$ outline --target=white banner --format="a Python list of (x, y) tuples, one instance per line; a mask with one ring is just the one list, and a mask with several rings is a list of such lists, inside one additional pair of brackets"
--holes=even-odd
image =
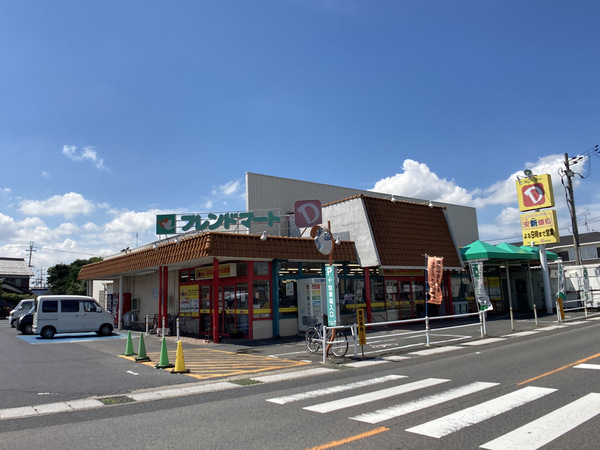
[(483, 262), (469, 262), (474, 286), (474, 290), (475, 296), (481, 311), (489, 311), (493, 310), (493, 307), (486, 289), (485, 290), (483, 275)]

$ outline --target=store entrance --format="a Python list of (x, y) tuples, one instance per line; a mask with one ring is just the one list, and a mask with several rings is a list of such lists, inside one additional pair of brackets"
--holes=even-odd
[(386, 309), (388, 313), (388, 320), (399, 320), (416, 318), (425, 316), (425, 298), (424, 279), (415, 277), (400, 277), (398, 278), (386, 278), (385, 284), (386, 288)]
[(248, 312), (248, 287), (247, 283), (238, 283), (234, 285), (225, 285), (219, 287), (219, 332), (224, 335), (240, 337), (248, 335), (249, 331)]

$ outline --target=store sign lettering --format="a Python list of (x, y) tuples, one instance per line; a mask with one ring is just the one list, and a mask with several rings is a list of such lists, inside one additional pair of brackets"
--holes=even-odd
[(178, 223), (181, 232), (196, 231), (212, 231), (222, 229), (228, 230), (240, 226), (250, 228), (251, 224), (256, 223), (263, 224), (272, 227), (276, 224), (280, 223), (281, 218), (269, 210), (266, 216), (257, 215), (253, 212), (224, 213), (218, 214), (213, 213), (203, 214), (188, 214), (180, 215), (178, 219), (176, 214), (156, 215), (156, 234), (177, 234)]

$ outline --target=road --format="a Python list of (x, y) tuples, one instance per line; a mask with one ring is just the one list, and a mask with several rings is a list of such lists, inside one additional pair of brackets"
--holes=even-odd
[[(0, 369), (3, 383), (1, 412), (33, 404), (21, 401), (6, 388), (18, 385), (13, 376), (31, 391), (21, 390), (30, 401), (32, 392), (37, 391), (36, 402), (49, 408), (46, 413), (0, 420), (0, 448), (57, 448), (98, 445), (120, 448), (178, 448), (309, 449), (313, 448), (376, 449), (410, 448), (415, 449), (598, 448), (597, 428), (600, 424), (600, 389), (597, 382), (600, 365), (600, 322), (595, 318), (557, 326), (551, 325), (517, 333), (498, 334), (485, 339), (455, 340), (450, 335), (465, 336), (465, 330), (443, 332), (450, 342), (404, 351), (381, 354), (378, 359), (347, 359), (324, 365), (317, 362), (281, 371), (249, 373), (235, 380), (226, 378), (202, 381), (135, 364), (137, 376), (127, 372), (135, 363), (121, 357), (110, 357), (108, 349), (125, 342), (56, 343), (45, 345), (12, 343), (16, 349)], [(49, 413), (51, 406), (76, 398), (98, 402), (97, 406), (82, 407), (66, 412)], [(15, 330), (0, 328), (0, 347), (4, 361), (8, 343)], [(298, 346), (287, 344), (262, 350), (271, 353), (278, 350), (292, 359)], [(86, 366), (95, 368), (93, 375), (81, 377)], [(111, 394), (110, 401), (99, 402), (94, 396)], [(22, 361), (23, 354), (38, 361)], [(32, 381), (40, 383), (40, 389), (31, 388)]]

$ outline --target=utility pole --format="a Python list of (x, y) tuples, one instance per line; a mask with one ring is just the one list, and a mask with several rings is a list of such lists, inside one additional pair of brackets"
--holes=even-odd
[(30, 241), (29, 252), (29, 261), (28, 265), (31, 269), (32, 265), (31, 263), (32, 257), (32, 253), (36, 251), (33, 247), (33, 241)]
[(565, 174), (567, 177), (567, 202), (572, 224), (573, 238), (575, 262), (576, 265), (581, 265), (579, 237), (576, 215), (575, 207), (574, 194), (572, 182), (572, 178), (574, 177), (574, 172), (570, 168), (570, 162), (567, 152), (564, 156)]

